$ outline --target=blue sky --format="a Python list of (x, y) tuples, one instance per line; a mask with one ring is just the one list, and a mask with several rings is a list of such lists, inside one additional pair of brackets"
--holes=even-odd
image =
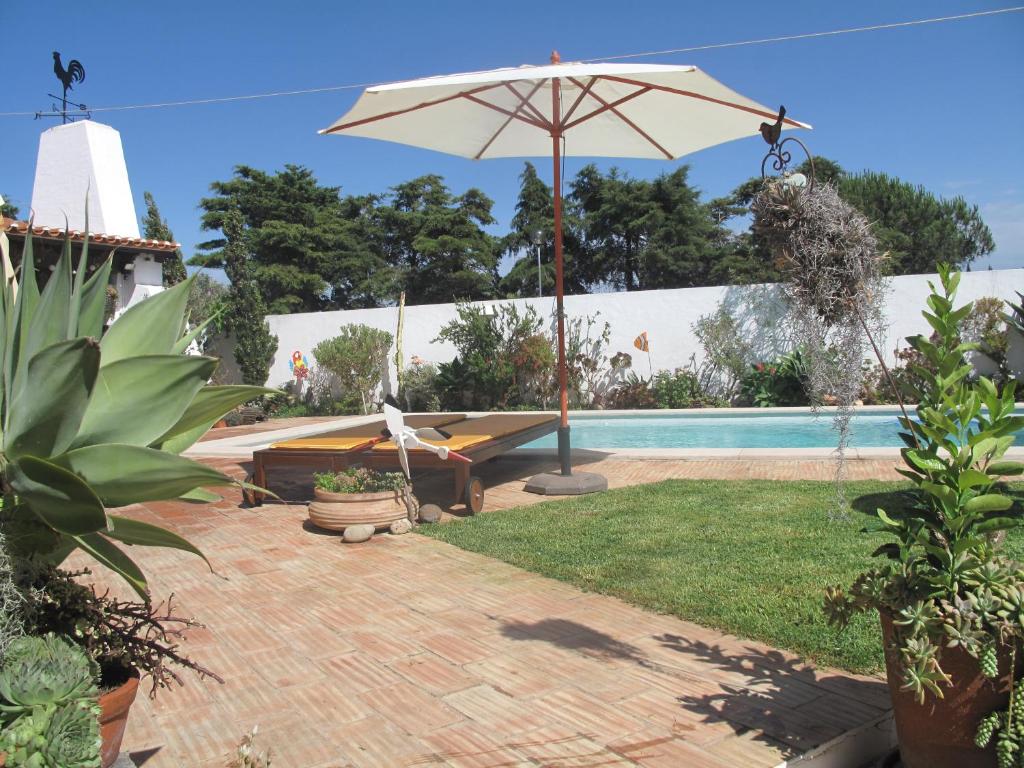
[[(73, 93), (90, 106), (136, 104), (382, 81), (546, 61), (554, 47), (565, 61), (948, 15), (1001, 7), (1000, 2), (864, 0), (856, 4), (803, 0), (785, 3), (660, 1), (516, 2), (266, 2), (48, 2), (7, 0), (0, 7), (4, 36), (4, 88), (0, 111), (47, 109), (57, 83), (51, 71), (53, 49), (84, 62), (88, 80)], [(816, 153), (836, 159), (846, 168), (886, 171), (945, 196), (960, 195), (979, 205), (997, 240), (997, 252), (974, 268), (1024, 266), (1024, 12), (948, 23), (791, 42), (637, 59), (643, 63), (693, 63), (740, 92), (770, 106), (785, 102), (791, 116), (814, 124), (815, 130), (802, 136)], [(441, 173), (456, 193), (476, 185), (493, 198), (500, 230), (512, 215), (522, 160), (471, 161), (382, 142), (316, 135), (350, 107), (359, 90), (231, 103), (103, 113), (94, 117), (120, 130), (139, 214), (143, 190), (152, 192), (188, 256), (202, 239), (197, 205), (212, 180), (228, 178), (237, 163), (273, 171), (288, 162), (309, 166), (322, 181), (350, 193), (379, 192), (422, 173)], [(757, 171), (765, 147), (758, 136), (699, 152), (675, 163), (655, 161), (600, 161), (602, 167), (617, 165), (638, 177), (651, 177), (689, 162), (692, 181), (709, 197), (724, 194)], [(28, 212), (39, 133), (53, 122), (0, 116), (0, 192)], [(569, 157), (565, 171), (570, 178), (587, 160)], [(543, 178), (550, 179), (550, 167), (537, 160)]]

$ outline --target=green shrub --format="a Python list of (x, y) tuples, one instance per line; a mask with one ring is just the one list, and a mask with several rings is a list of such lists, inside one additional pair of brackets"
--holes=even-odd
[[(568, 399), (570, 408), (580, 409), (603, 406), (607, 394), (606, 389), (609, 373), (618, 366), (610, 361), (607, 353), (610, 339), (610, 323), (598, 321), (601, 313), (597, 312), (590, 316), (567, 318), (565, 333)], [(553, 394), (557, 393), (557, 378), (552, 378)], [(624, 352), (615, 356), (621, 363)], [(622, 367), (629, 367), (629, 362)]]
[(371, 493), (385, 491), (400, 491), (404, 487), (405, 481), (403, 474), (398, 472), (380, 472), (366, 467), (349, 467), (341, 472), (335, 473), (317, 473), (313, 475), (315, 487), (328, 492), (346, 494)]
[[(1005, 555), (1001, 533), (1021, 525), (1021, 508), (1005, 491), (1002, 478), (1024, 474), (1024, 464), (1003, 459), (1024, 421), (1015, 411), (1013, 382), (1001, 394), (987, 377), (970, 380), (972, 368), (964, 355), (975, 347), (961, 342), (959, 325), (972, 307), (952, 308), (959, 276), (940, 266), (941, 291), (933, 287), (924, 316), (937, 331), (932, 340), (919, 336), (907, 339), (913, 349), (934, 365), (935, 373), (920, 372), (921, 384), (915, 391), (917, 419), (901, 418), (904, 468), (900, 472), (914, 483), (911, 502), (900, 509), (878, 510), (870, 530), (886, 533), (892, 540), (875, 549), (874, 556), (885, 559), (880, 565), (862, 574), (847, 591), (837, 587), (826, 590), (826, 609), (830, 620), (843, 627), (855, 613), (880, 611), (892, 618), (902, 689), (912, 692), (923, 705), (928, 692), (941, 698), (945, 687), (954, 684), (942, 669), (944, 648), (960, 648), (978, 660), (981, 674), (996, 678), (997, 649), (1018, 648), (1024, 636), (1024, 566)], [(999, 740), (1013, 735), (1004, 731)]]
[(691, 327), (703, 350), (703, 358), (697, 373), (702, 391), (712, 393), (727, 401), (735, 396), (753, 357), (751, 344), (744, 336), (742, 327), (725, 306), (720, 305), (714, 313), (700, 317)]
[(438, 370), (433, 364), (422, 362), (415, 362), (405, 370), (398, 398), (400, 402), (404, 403), (406, 412), (436, 412), (441, 410), (441, 402), (438, 387)]
[(463, 303), (456, 307), (458, 318), (443, 326), (435, 341), (448, 341), (456, 347), (458, 355), (452, 362), (438, 365), (438, 393), (445, 408), (477, 410), (505, 409), (522, 404), (537, 405), (538, 391), (546, 391), (546, 385), (536, 380), (553, 358), (544, 354), (543, 347), (551, 344), (542, 334), (542, 322), (534, 309), (528, 305), (523, 312), (513, 303), (494, 306), (493, 312), (481, 306)]
[(388, 374), (387, 354), (394, 339), (389, 332), (361, 324), (349, 324), (341, 327), (339, 335), (321, 342), (312, 350), (317, 366), (333, 374), (341, 392), (341, 410), (346, 411), (358, 400), (362, 414), (370, 413), (374, 404), (374, 397), (382, 381)]
[(742, 396), (747, 403), (760, 407), (805, 406), (810, 404), (806, 391), (807, 369), (801, 353), (799, 349), (770, 362), (755, 363), (741, 381)]
[(607, 402), (608, 407), (612, 409), (650, 409), (658, 406), (651, 380), (642, 377), (631, 371), (620, 383), (616, 385), (608, 397)]
[(663, 370), (656, 373), (652, 382), (652, 387), (656, 408), (686, 408), (719, 407), (727, 404), (724, 400), (707, 394), (703, 389), (698, 375), (692, 371), (686, 369), (678, 368), (671, 372)]

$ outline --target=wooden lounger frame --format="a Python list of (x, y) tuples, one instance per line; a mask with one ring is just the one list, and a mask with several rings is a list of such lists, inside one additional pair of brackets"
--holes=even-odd
[[(269, 467), (304, 466), (325, 471), (337, 472), (356, 464), (380, 470), (400, 468), (397, 452), (372, 451), (371, 440), (366, 445), (344, 451), (335, 451), (320, 449), (262, 449), (253, 453), (254, 471), (253, 483), (257, 486), (266, 489), (266, 472)], [(413, 451), (409, 453), (410, 469), (451, 469), (454, 474), (454, 501), (467, 500), (473, 480), (472, 465), (481, 463), (556, 431), (559, 419), (554, 415), (550, 420), (532, 426), (524, 430), (485, 441), (459, 451), (473, 464), (454, 460), (443, 461), (434, 454), (426, 451)], [(261, 503), (263, 495), (254, 493), (253, 498), (257, 505)]]

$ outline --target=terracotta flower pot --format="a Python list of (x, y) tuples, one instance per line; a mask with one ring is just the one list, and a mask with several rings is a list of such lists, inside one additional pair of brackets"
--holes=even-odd
[(136, 696), (139, 684), (139, 677), (137, 671), (130, 679), (120, 686), (100, 696), (99, 703), (101, 709), (100, 726), (102, 741), (101, 754), (103, 768), (109, 768), (118, 758), (130, 708)]
[(310, 521), (318, 527), (330, 530), (343, 530), (350, 525), (371, 524), (378, 530), (386, 529), (395, 521), (407, 518), (407, 510), (400, 491), (391, 491), (357, 494), (341, 494), (314, 489), (315, 500), (309, 504), (308, 513)]
[(923, 705), (919, 704), (912, 693), (900, 690), (901, 686), (899, 651), (893, 645), (894, 629), (889, 615), (880, 612), (885, 653), (886, 669), (903, 768), (996, 768), (994, 740), (985, 751), (975, 747), (974, 738), (980, 720), (995, 709), (1006, 709), (1014, 676), (1010, 668), (1010, 645), (1001, 646), (998, 653), (999, 677), (991, 680), (981, 674), (978, 661), (960, 648), (942, 648), (939, 664), (952, 681), (952, 685), (942, 687), (944, 697), (940, 699), (928, 693)]

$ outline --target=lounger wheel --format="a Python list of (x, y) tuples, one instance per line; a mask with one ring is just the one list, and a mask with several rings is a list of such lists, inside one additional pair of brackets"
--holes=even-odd
[(464, 493), (464, 500), (467, 510), (474, 515), (482, 511), (484, 500), (484, 488), (482, 480), (476, 476), (471, 476), (467, 481)]

